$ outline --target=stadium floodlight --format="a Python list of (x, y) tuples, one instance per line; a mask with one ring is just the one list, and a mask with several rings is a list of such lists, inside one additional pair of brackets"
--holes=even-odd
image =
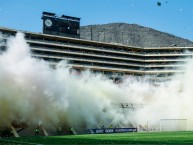
[(163, 131), (188, 131), (188, 119), (160, 119), (160, 132)]

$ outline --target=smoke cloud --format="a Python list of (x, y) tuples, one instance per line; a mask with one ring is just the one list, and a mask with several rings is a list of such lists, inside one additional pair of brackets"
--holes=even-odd
[[(10, 122), (15, 120), (25, 122), (29, 125), (35, 125), (41, 123), (48, 127), (56, 126), (59, 122), (67, 124), (74, 127), (76, 129), (85, 128), (83, 129), (100, 127), (103, 125), (108, 126), (112, 124), (121, 127), (127, 127), (132, 123), (135, 125), (144, 124), (148, 121), (149, 125), (156, 127), (159, 125), (159, 120), (164, 118), (171, 119), (179, 119), (183, 118), (188, 119), (189, 123), (193, 125), (193, 109), (192, 105), (193, 101), (193, 83), (192, 70), (193, 62), (189, 61), (184, 74), (180, 75), (175, 75), (169, 83), (158, 86), (154, 86), (144, 80), (138, 80), (132, 77), (126, 78), (122, 84), (118, 85), (114, 84), (112, 80), (107, 79), (106, 77), (99, 74), (93, 74), (88, 70), (78, 75), (74, 72), (71, 72), (66, 62), (63, 61), (58, 64), (55, 69), (50, 68), (49, 63), (39, 59), (31, 57), (30, 48), (26, 42), (22, 33), (17, 33), (15, 37), (9, 38), (7, 44), (6, 42), (7, 51), (0, 56), (0, 122), (1, 126), (5, 126)], [(127, 106), (127, 109), (122, 109), (120, 104), (125, 105), (124, 103), (132, 104), (134, 109)]]

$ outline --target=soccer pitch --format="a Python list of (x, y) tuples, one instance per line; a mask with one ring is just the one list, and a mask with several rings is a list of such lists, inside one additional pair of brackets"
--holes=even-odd
[(140, 145), (145, 144), (161, 144), (159, 145), (177, 144), (181, 145), (188, 144), (193, 144), (193, 132), (157, 132), (147, 133), (143, 132), (145, 133), (129, 133), (109, 134), (101, 134), (95, 135), (97, 134), (79, 135), (73, 135), (59, 136), (39, 137), (30, 137), (10, 138), (1, 138), (0, 140), (0, 144), (7, 145), (23, 144), (38, 145), (44, 144), (45, 145), (49, 144), (52, 145), (58, 145), (56, 144), (63, 145), (97, 145), (102, 144), (106, 145), (113, 144), (120, 144), (118, 145), (127, 144), (136, 144)]

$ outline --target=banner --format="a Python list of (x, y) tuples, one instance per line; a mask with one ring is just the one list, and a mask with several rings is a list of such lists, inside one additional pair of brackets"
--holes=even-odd
[(89, 129), (88, 132), (90, 134), (101, 134), (116, 133), (122, 133), (133, 132), (137, 132), (137, 128), (104, 128), (100, 129)]

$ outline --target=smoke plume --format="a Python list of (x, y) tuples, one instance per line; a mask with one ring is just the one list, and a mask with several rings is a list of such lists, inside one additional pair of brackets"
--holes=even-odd
[[(193, 101), (193, 89), (192, 64), (191, 60), (185, 69), (185, 73), (181, 75), (175, 75), (169, 83), (158, 86), (154, 86), (143, 80), (138, 80), (132, 77), (126, 78), (121, 85), (114, 84), (112, 80), (107, 79), (106, 77), (99, 74), (93, 74), (88, 70), (78, 75), (74, 72), (71, 72), (66, 62), (63, 61), (58, 64), (55, 69), (51, 68), (50, 67), (49, 63), (43, 60), (31, 57), (30, 48), (26, 42), (22, 33), (17, 33), (15, 37), (9, 38), (6, 44), (7, 51), (0, 56), (0, 125), (5, 126), (10, 122), (16, 120), (21, 122), (25, 122), (29, 125), (34, 125), (41, 123), (48, 127), (54, 126), (59, 123), (64, 123), (74, 127), (75, 129), (82, 128), (95, 128), (104, 125), (107, 127), (112, 124), (121, 127), (127, 127), (132, 123), (135, 125), (144, 124), (148, 121), (149, 125), (158, 127), (160, 119), (166, 118), (170, 119), (185, 118), (192, 124), (193, 109), (192, 105)], [(124, 105), (125, 109), (121, 109), (121, 104), (127, 103), (135, 108), (133, 108)]]

